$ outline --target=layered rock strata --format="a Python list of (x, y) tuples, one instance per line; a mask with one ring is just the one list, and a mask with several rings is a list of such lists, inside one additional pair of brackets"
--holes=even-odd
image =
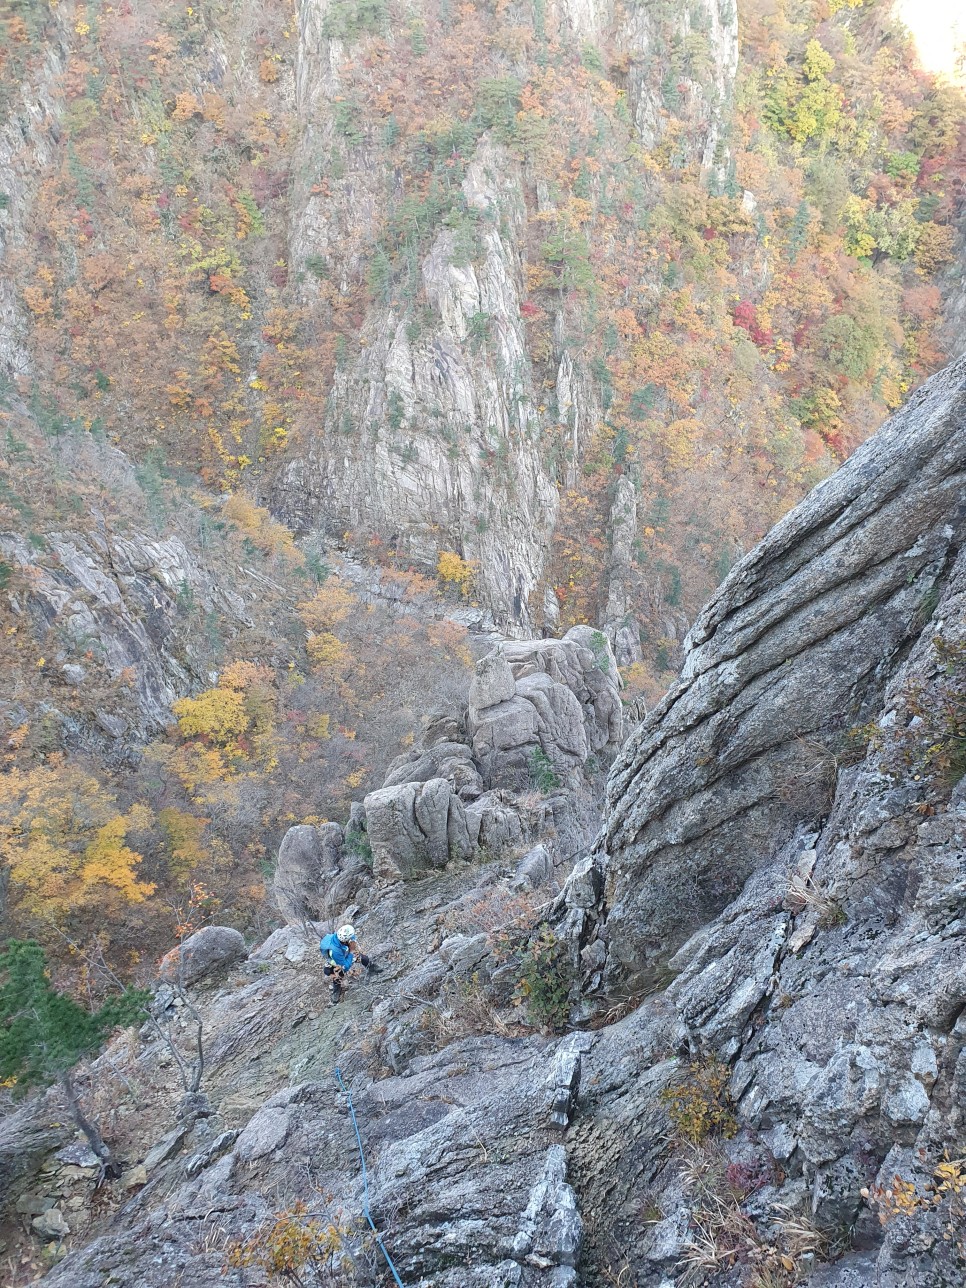
[(849, 751), (852, 733), (880, 713), (884, 694), (912, 645), (931, 630), (930, 615), (947, 582), (966, 524), (966, 363), (962, 359), (932, 379), (832, 477), (819, 486), (737, 565), (692, 626), (680, 680), (640, 725), (622, 750), (608, 782), (605, 820), (592, 863), (575, 875), (570, 924), (585, 946), (596, 940), (593, 959), (606, 958), (605, 980), (640, 977), (737, 895), (752, 871), (771, 861), (798, 826), (815, 826), (828, 812), (839, 762)]

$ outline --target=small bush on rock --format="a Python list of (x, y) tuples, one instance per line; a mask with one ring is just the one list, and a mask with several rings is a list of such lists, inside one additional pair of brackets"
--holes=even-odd
[(307, 1203), (299, 1201), (267, 1222), (247, 1238), (233, 1241), (226, 1247), (224, 1270), (252, 1268), (263, 1272), (271, 1283), (295, 1284), (300, 1288), (347, 1288), (356, 1282), (355, 1261), (348, 1242), (355, 1234), (348, 1226), (331, 1220), (328, 1215), (310, 1211)]
[(915, 682), (909, 685), (904, 694), (904, 704), (909, 720), (907, 727), (878, 731), (877, 740), (883, 751), (883, 766), (892, 776), (920, 781), (937, 791), (954, 786), (966, 773), (966, 642), (950, 642), (938, 636), (932, 642), (940, 675), (931, 683)]
[(548, 925), (543, 924), (523, 960), (514, 1000), (517, 1005), (526, 1004), (528, 1017), (536, 1027), (556, 1031), (565, 1027), (569, 1014), (569, 994), (573, 981), (573, 972), (564, 946), (555, 936)]
[(371, 868), (373, 861), (373, 856), (371, 844), (365, 831), (358, 827), (346, 827), (344, 835), (344, 848), (348, 855), (361, 859)]
[(528, 767), (531, 779), (534, 785), (540, 792), (547, 793), (554, 790), (560, 786), (561, 782), (554, 769), (552, 762), (545, 752), (539, 747), (534, 747), (528, 759)]
[(660, 1094), (660, 1100), (666, 1107), (678, 1140), (698, 1145), (711, 1136), (731, 1137), (736, 1134), (737, 1128), (733, 1102), (728, 1089), (730, 1070), (727, 1065), (715, 1058), (706, 1061), (690, 1063), (685, 1075), (677, 1085), (666, 1088)]

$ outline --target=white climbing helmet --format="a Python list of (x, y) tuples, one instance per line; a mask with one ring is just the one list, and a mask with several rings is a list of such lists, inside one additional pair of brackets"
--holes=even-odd
[(337, 937), (341, 943), (347, 944), (355, 939), (355, 928), (351, 925), (347, 924), (340, 927), (337, 931)]

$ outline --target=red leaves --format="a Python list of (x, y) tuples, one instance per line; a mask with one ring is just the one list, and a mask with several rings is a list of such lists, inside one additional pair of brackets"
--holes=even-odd
[(756, 306), (749, 301), (741, 301), (734, 308), (732, 312), (732, 318), (734, 325), (746, 331), (752, 340), (759, 348), (766, 349), (773, 344), (773, 334), (771, 330), (760, 325), (758, 318)]

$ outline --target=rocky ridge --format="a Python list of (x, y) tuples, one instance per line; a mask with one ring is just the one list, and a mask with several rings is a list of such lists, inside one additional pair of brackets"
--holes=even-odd
[(958, 553), (966, 520), (966, 364), (960, 360), (925, 385), (839, 472), (818, 487), (739, 563), (691, 627), (680, 681), (640, 725), (618, 759), (609, 782), (605, 823), (591, 865), (606, 914), (580, 928), (581, 941), (608, 943), (608, 979), (646, 970), (739, 893), (751, 872), (768, 860), (797, 827), (814, 825), (824, 816), (850, 731), (881, 713), (885, 694), (910, 647), (924, 632)]

